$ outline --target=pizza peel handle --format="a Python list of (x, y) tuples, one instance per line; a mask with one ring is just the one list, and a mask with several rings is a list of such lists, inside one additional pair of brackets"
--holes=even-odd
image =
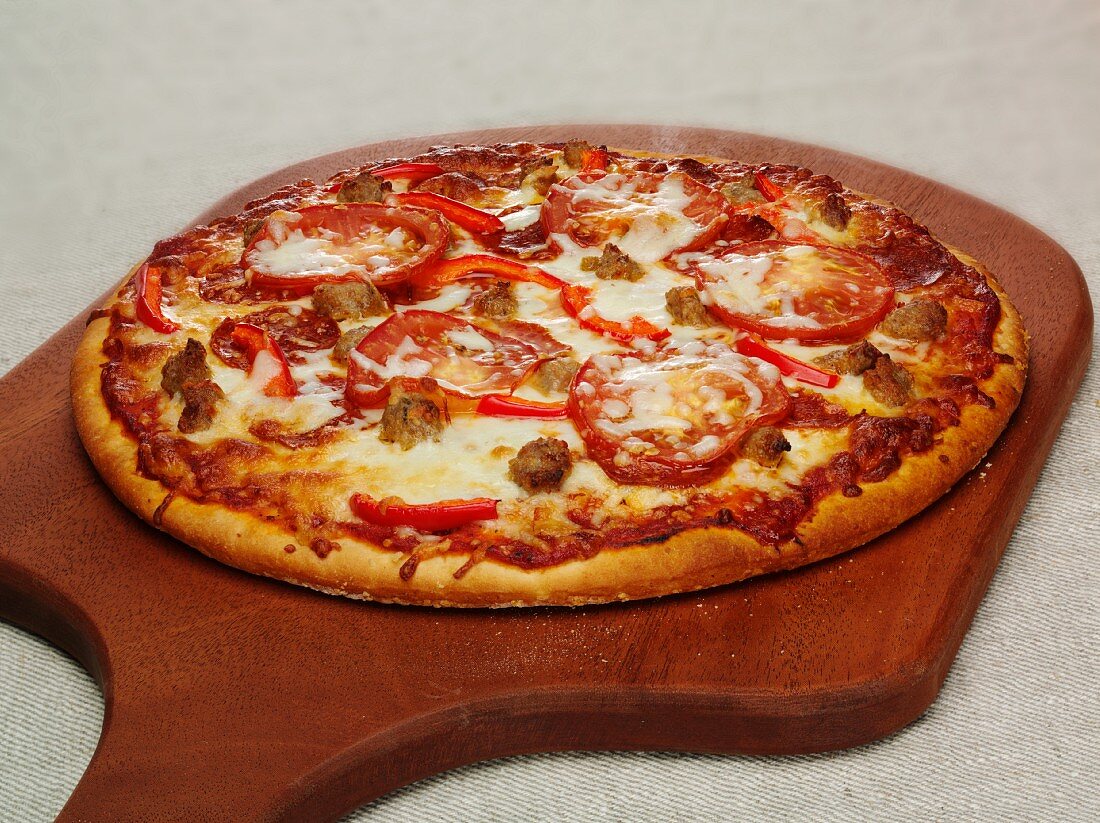
[(1053, 241), (1008, 213), (934, 182), (856, 157), (803, 144), (716, 130), (635, 126), (571, 126), (505, 129), (390, 142), (323, 157), (274, 174), (223, 200), (199, 219), (236, 211), (246, 200), (309, 174), (320, 180), (333, 171), (375, 158), (410, 156), (432, 143), (583, 139), (615, 145), (802, 164), (899, 203), (945, 240), (987, 263), (1021, 310), (1032, 337), (1031, 380), (1013, 422), (983, 464), (932, 508), (862, 550), (809, 567), (699, 594), (578, 610), (453, 611), (379, 606), (325, 596), (222, 567), (142, 523), (119, 504), (92, 468), (75, 433), (68, 397), (67, 368), (84, 323), (78, 317), (0, 381), (0, 615), (43, 635), (78, 658), (100, 682), (107, 706), (99, 749), (60, 818), (72, 821), (333, 819), (371, 798), (430, 774), (476, 760), (522, 752), (574, 749), (666, 749), (721, 752), (794, 753), (854, 746), (893, 732), (917, 717), (935, 697), (1051, 446), (1088, 361), (1092, 306), (1077, 266)]

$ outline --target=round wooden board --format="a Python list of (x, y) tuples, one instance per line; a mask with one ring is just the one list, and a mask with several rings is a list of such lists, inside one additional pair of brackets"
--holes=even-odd
[(1011, 534), (1089, 360), (1092, 309), (1080, 270), (1057, 244), (1021, 220), (959, 191), (881, 164), (811, 145), (720, 130), (617, 125), (508, 128), (385, 142), (333, 154), (284, 169), (224, 198), (196, 221), (235, 211), (247, 200), (306, 175), (317, 179), (368, 159), (412, 154), (433, 143), (584, 139), (616, 146), (800, 164), (897, 203), (947, 241), (987, 263), (1021, 310), (1034, 340), (1030, 381), (1014, 421), (984, 463), (934, 506), (890, 534), (852, 553), (800, 570), (694, 595), (584, 609), (444, 610), (374, 605), (330, 597), (224, 568), (140, 522), (119, 504), (96, 475), (80, 446), (70, 417), (67, 367), (85, 318), (75, 319), (0, 382), (0, 518), (6, 533), (0, 552), (0, 615), (41, 634), (74, 654), (101, 682), (107, 704), (103, 734), (95, 756), (59, 819), (89, 821), (332, 819), (397, 786), (475, 760), (525, 752), (576, 749), (669, 749), (707, 752), (796, 753), (853, 746), (886, 735), (916, 718), (934, 698)]

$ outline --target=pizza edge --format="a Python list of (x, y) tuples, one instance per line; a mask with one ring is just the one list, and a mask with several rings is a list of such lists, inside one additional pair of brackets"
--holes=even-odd
[(907, 457), (897, 471), (881, 482), (865, 484), (861, 497), (847, 498), (836, 491), (819, 503), (814, 514), (797, 529), (798, 541), (771, 547), (736, 529), (699, 528), (682, 531), (661, 542), (630, 544), (550, 567), (528, 570), (486, 558), (457, 580), (453, 575), (467, 560), (461, 555), (441, 555), (422, 560), (409, 582), (397, 574), (405, 555), (368, 542), (345, 537), (341, 550), (322, 558), (307, 550), (283, 551), (292, 538), (280, 527), (221, 505), (176, 497), (158, 525), (153, 517), (169, 490), (161, 483), (136, 474), (137, 443), (110, 414), (101, 392), (102, 348), (110, 320), (101, 317), (89, 324), (74, 356), (70, 382), (76, 428), (97, 470), (118, 498), (141, 518), (214, 559), (236, 568), (335, 595), (380, 602), (447, 607), (491, 607), (587, 604), (636, 599), (694, 591), (805, 565), (849, 551), (902, 524), (945, 494), (982, 459), (1006, 427), (1019, 402), (1027, 372), (1028, 340), (1020, 315), (987, 268), (962, 251), (944, 244), (958, 258), (982, 273), (1000, 299), (1001, 315), (995, 335), (995, 348), (1014, 357), (1012, 364), (1001, 364), (979, 387), (997, 402), (993, 410), (972, 404), (964, 407), (959, 425), (943, 431), (943, 442), (927, 452)]

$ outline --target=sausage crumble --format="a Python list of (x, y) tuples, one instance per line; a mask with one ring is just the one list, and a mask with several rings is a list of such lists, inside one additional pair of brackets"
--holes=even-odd
[(572, 461), (567, 443), (560, 439), (544, 437), (528, 442), (509, 463), (509, 478), (518, 485), (528, 492), (548, 491), (558, 489), (572, 468)]
[(383, 413), (380, 423), (379, 439), (383, 442), (398, 444), (403, 450), (408, 450), (418, 443), (428, 439), (438, 440), (444, 426), (444, 420), (439, 406), (423, 394), (395, 389), (391, 395)]

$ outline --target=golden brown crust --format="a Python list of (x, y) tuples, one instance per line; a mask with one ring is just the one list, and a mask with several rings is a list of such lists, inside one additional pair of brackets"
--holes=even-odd
[(943, 431), (942, 442), (927, 452), (905, 458), (899, 470), (881, 482), (866, 484), (860, 497), (847, 498), (837, 491), (820, 502), (811, 518), (798, 527), (798, 539), (774, 548), (734, 529), (691, 529), (663, 541), (605, 550), (592, 557), (532, 571), (486, 559), (458, 579), (454, 574), (467, 558), (443, 554), (421, 560), (412, 579), (403, 581), (397, 572), (406, 556), (362, 541), (342, 539), (340, 549), (322, 558), (300, 546), (290, 554), (284, 548), (294, 540), (280, 527), (220, 505), (177, 497), (163, 511), (159, 526), (153, 516), (168, 492), (162, 484), (137, 474), (137, 443), (108, 412), (100, 387), (103, 342), (109, 328), (108, 318), (95, 319), (88, 327), (75, 355), (71, 376), (73, 407), (78, 431), (95, 466), (122, 502), (144, 519), (227, 565), (330, 593), (385, 602), (447, 606), (571, 605), (632, 599), (696, 590), (774, 571), (793, 568), (847, 551), (897, 526), (939, 498), (986, 454), (1018, 404), (1026, 374), (1028, 342), (1019, 314), (986, 268), (958, 249), (951, 251), (984, 275), (1001, 300), (1001, 318), (995, 334), (995, 348), (1014, 357), (1014, 363), (1001, 365), (978, 387), (997, 402), (993, 409), (973, 404), (964, 407), (959, 425)]

